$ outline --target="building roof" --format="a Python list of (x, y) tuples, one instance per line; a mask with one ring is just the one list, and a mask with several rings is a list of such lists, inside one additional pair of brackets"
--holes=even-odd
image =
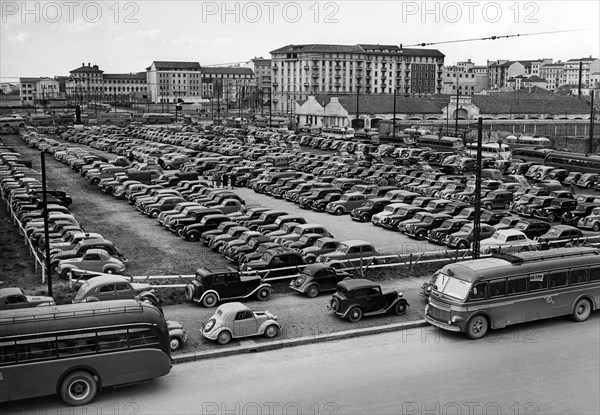
[(241, 67), (208, 67), (204, 66), (201, 70), (203, 74), (240, 74), (253, 75), (254, 73), (251, 68)]
[(103, 73), (103, 71), (99, 69), (98, 65), (94, 65), (92, 66), (88, 64), (86, 67), (86, 65), (82, 65), (82, 66), (73, 70), (69, 71), (69, 73)]
[(105, 80), (108, 79), (129, 79), (142, 80), (146, 80), (146, 73), (144, 72), (138, 72), (140, 73), (119, 74), (104, 74), (103, 77)]
[(20, 79), (19, 77), (20, 83), (36, 83), (40, 81), (42, 79), (38, 77), (21, 77)]
[(517, 114), (521, 113), (538, 114), (558, 114), (589, 113), (589, 105), (586, 101), (570, 96), (557, 95), (549, 91), (537, 87), (530, 89), (522, 89), (504, 94), (490, 95), (472, 95), (472, 103), (477, 106), (482, 114)]
[(581, 62), (579, 61), (585, 62), (589, 62), (597, 60), (599, 58), (595, 58), (589, 57), (587, 58), (578, 58), (570, 59), (566, 62)]
[(343, 45), (321, 44), (310, 44), (294, 45), (290, 44), (270, 52), (272, 54), (277, 54), (294, 52), (299, 53), (330, 53), (334, 52), (341, 53), (361, 53), (362, 49), (356, 45)]
[[(451, 98), (443, 97), (437, 99), (423, 98), (411, 96), (409, 98), (399, 94), (396, 97), (396, 113), (400, 114), (404, 113), (409, 114), (440, 114)], [(367, 94), (363, 95), (359, 95), (359, 114), (376, 114), (393, 113), (393, 94), (384, 94), (372, 95)], [(350, 113), (354, 113), (356, 109), (357, 97), (354, 95), (318, 95), (314, 98), (322, 105), (325, 106), (330, 103), (332, 97), (337, 97), (341, 105)]]
[(410, 56), (422, 56), (442, 57), (446, 56), (436, 49), (420, 49), (402, 48), (402, 46), (394, 45), (363, 44), (351, 45), (317, 44), (308, 44), (294, 45), (290, 44), (270, 52), (272, 54), (295, 53), (352, 53), (359, 54), (366, 53), (383, 54), (387, 53), (392, 54), (398, 54)]
[[(200, 64), (197, 62), (192, 62), (170, 61), (153, 61), (153, 64), (157, 70), (181, 69), (191, 69), (200, 70)], [(152, 66), (151, 66), (146, 69), (149, 70)]]

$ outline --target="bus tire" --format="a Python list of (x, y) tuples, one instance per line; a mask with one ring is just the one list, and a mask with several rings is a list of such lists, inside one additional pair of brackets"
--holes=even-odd
[(488, 331), (489, 325), (488, 319), (482, 315), (476, 315), (469, 320), (466, 327), (466, 334), (468, 338), (473, 339), (479, 339), (484, 337)]
[(80, 406), (89, 404), (94, 398), (98, 390), (98, 386), (96, 381), (90, 373), (85, 371), (76, 371), (65, 377), (61, 384), (60, 391), (61, 397), (66, 404), (70, 406)]
[(591, 313), (592, 306), (589, 300), (582, 298), (576, 302), (573, 311), (573, 316), (572, 314), (573, 319), (577, 322), (582, 322), (588, 319)]

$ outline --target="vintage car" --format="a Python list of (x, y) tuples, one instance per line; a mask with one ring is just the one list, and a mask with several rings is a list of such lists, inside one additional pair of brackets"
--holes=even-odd
[(260, 335), (264, 335), (268, 338), (273, 338), (280, 332), (281, 328), (276, 316), (267, 311), (253, 311), (243, 304), (238, 302), (231, 302), (220, 305), (210, 319), (202, 325), (202, 334), (205, 338), (216, 341), (220, 344), (226, 344), (230, 342), (232, 338), (239, 338)]
[(120, 260), (111, 256), (108, 252), (102, 249), (88, 249), (82, 257), (70, 258), (59, 261), (56, 271), (61, 277), (66, 279), (73, 270), (80, 270), (110, 274), (119, 274), (125, 271), (126, 265)]
[(584, 217), (581, 217), (577, 223), (578, 228), (594, 230), (592, 231), (596, 232), (600, 231), (600, 207), (596, 207), (592, 209), (590, 214)]
[(21, 289), (16, 287), (12, 287), (8, 288), (0, 288), (0, 310), (5, 310), (18, 308), (33, 307), (49, 305), (54, 305), (55, 303), (53, 297), (43, 296), (31, 296), (25, 295)]
[(305, 295), (310, 298), (313, 298), (318, 296), (320, 292), (335, 290), (338, 282), (339, 282), (347, 278), (351, 278), (351, 274), (344, 271), (337, 270), (325, 264), (311, 264), (304, 268), (300, 276), (290, 282), (289, 288)]
[(240, 271), (254, 271), (261, 274), (266, 277), (273, 277), (298, 274), (298, 267), (302, 267), (305, 263), (300, 253), (291, 249), (283, 247), (266, 250), (260, 259), (246, 262), (240, 265)]
[(314, 263), (319, 255), (335, 251), (339, 245), (340, 241), (338, 239), (327, 237), (320, 237), (312, 246), (303, 248), (301, 252), (303, 258), (306, 263)]
[(131, 299), (141, 295), (154, 295), (154, 291), (149, 283), (136, 283), (130, 282), (128, 278), (116, 275), (105, 275), (91, 278), (80, 287), (72, 303), (78, 303), (90, 301), (102, 301), (124, 299)]
[(187, 340), (187, 333), (182, 324), (171, 320), (166, 321), (169, 334), (169, 344), (171, 351), (175, 351), (180, 349)]
[(232, 268), (228, 267), (208, 268), (204, 266), (196, 270), (196, 275), (194, 280), (186, 286), (185, 295), (187, 300), (199, 303), (208, 308), (213, 307), (220, 301), (245, 299), (255, 296), (259, 301), (265, 301), (270, 298), (272, 291), (271, 285), (263, 282), (261, 278), (255, 275), (244, 275)]
[(584, 240), (581, 240), (584, 236), (581, 230), (575, 227), (567, 225), (553, 225), (547, 232), (537, 238), (536, 240), (540, 245), (540, 249), (546, 249), (577, 245)]
[(339, 268), (372, 264), (378, 264), (379, 262), (376, 257), (380, 255), (371, 242), (360, 240), (345, 240), (340, 243), (335, 251), (319, 255), (316, 259), (316, 262), (323, 263), (327, 262), (332, 266)]
[(511, 229), (502, 229), (496, 231), (491, 237), (480, 241), (480, 252), (484, 254), (493, 253), (511, 253), (534, 250), (538, 249), (538, 244), (534, 241), (528, 238), (522, 231)]
[(380, 285), (369, 280), (365, 279), (348, 279), (337, 283), (336, 291), (330, 299), (328, 308), (335, 312), (335, 314), (352, 322), (358, 322), (364, 316), (368, 316), (393, 312), (397, 315), (401, 315), (405, 314), (409, 304), (397, 290), (383, 291)]

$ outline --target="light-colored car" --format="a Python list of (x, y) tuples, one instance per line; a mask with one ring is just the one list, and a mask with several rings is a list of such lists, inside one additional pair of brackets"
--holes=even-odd
[(134, 283), (129, 281), (126, 277), (115, 275), (106, 275), (92, 278), (87, 281), (81, 286), (76, 295), (72, 303), (78, 303), (90, 301), (100, 301), (126, 299), (131, 299), (147, 293), (154, 295), (154, 291), (150, 284), (142, 283)]
[(348, 240), (340, 242), (340, 243), (335, 251), (319, 255), (316, 259), (316, 262), (321, 263), (328, 263), (335, 268), (342, 268), (352, 266), (366, 265), (370, 263), (379, 264), (379, 260), (372, 258), (380, 255), (373, 245), (372, 243), (362, 240)]
[(229, 302), (219, 306), (211, 318), (203, 325), (202, 334), (205, 338), (216, 341), (220, 344), (227, 344), (234, 338), (240, 338), (258, 335), (264, 335), (268, 338), (273, 338), (278, 334), (281, 328), (276, 316), (267, 311), (253, 311), (245, 305), (239, 302)]
[(175, 351), (180, 349), (187, 340), (187, 333), (182, 324), (174, 321), (167, 320), (167, 326), (169, 333), (169, 338), (170, 338), (169, 342), (171, 351)]
[(74, 270), (82, 270), (110, 274), (119, 274), (125, 271), (126, 265), (120, 260), (111, 256), (108, 252), (102, 249), (89, 249), (82, 257), (66, 259), (59, 261), (57, 268), (57, 273), (63, 278), (68, 278), (68, 275)]
[(589, 215), (580, 219), (577, 224), (577, 228), (586, 229), (592, 230), (596, 232), (600, 231), (600, 207), (595, 207)]
[(25, 295), (21, 289), (16, 287), (0, 288), (0, 310), (5, 310), (19, 308), (43, 306), (55, 304), (53, 297), (41, 296), (31, 296)]
[(538, 244), (534, 241), (528, 238), (523, 232), (512, 229), (502, 229), (497, 231), (489, 238), (485, 239), (480, 242), (480, 252), (484, 254), (491, 253), (503, 253), (529, 251), (538, 249)]

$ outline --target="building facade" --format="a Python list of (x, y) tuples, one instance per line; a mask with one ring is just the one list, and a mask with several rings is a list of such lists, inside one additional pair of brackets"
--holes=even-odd
[(581, 79), (582, 87), (586, 88), (590, 86), (590, 75), (600, 71), (600, 59), (590, 57), (589, 58), (571, 59), (565, 62), (563, 73), (563, 77), (564, 85), (574, 86), (578, 86), (579, 82), (579, 76), (580, 62), (581, 64)]
[(56, 100), (62, 97), (59, 88), (59, 82), (54, 79), (46, 77), (36, 78), (28, 78), (24, 77), (20, 79), (20, 96), (21, 104), (25, 106), (45, 106), (51, 101)]
[(368, 45), (364, 44), (350, 45), (306, 44), (308, 45), (288, 45), (271, 52), (272, 62), (272, 105), (275, 112), (286, 113), (291, 111), (296, 100), (303, 100), (318, 94), (390, 94), (395, 93), (432, 95), (440, 92), (442, 87), (442, 72), (445, 55), (437, 50), (425, 49), (404, 49), (395, 45)]
[(546, 89), (550, 91), (556, 92), (560, 86), (564, 85), (564, 63), (559, 62), (555, 63), (551, 63), (540, 66), (539, 71), (539, 77), (545, 79), (546, 83)]
[(477, 66), (469, 60), (464, 62), (458, 62), (456, 66), (444, 66), (442, 87), (441, 94), (457, 95), (457, 91), (459, 95), (472, 95), (480, 92), (488, 87), (489, 80), (486, 67), (482, 66)]
[(252, 69), (243, 67), (235, 66), (237, 67), (201, 67), (201, 97), (205, 100), (219, 100), (233, 107), (244, 106), (248, 107), (248, 102), (252, 100), (255, 94), (256, 88), (254, 73)]
[(202, 90), (202, 82), (200, 63), (194, 62), (154, 61), (150, 66), (146, 68), (146, 81), (148, 86), (149, 100), (155, 103), (174, 103), (181, 99), (188, 101), (197, 102), (201, 100)]

